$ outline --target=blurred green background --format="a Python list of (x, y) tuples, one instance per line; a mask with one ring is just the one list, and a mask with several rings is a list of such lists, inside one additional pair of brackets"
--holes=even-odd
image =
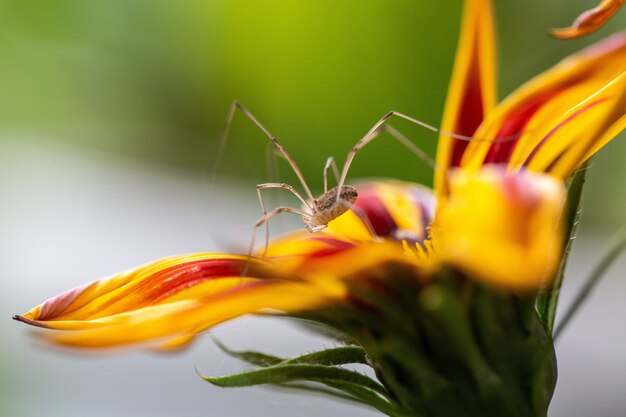
[[(29, 136), (53, 140), (196, 170), (208, 170), (211, 152), (231, 100), (239, 99), (276, 135), (293, 155), (315, 189), (321, 187), (321, 169), (328, 154), (342, 161), (348, 149), (385, 113), (394, 108), (437, 126), (441, 117), (456, 44), (462, 1), (444, 1), (218, 0), (195, 1), (111, 0), (106, 1), (60, 0), (49, 2), (31, 0), (0, 1), (0, 137)], [(558, 41), (547, 36), (547, 28), (569, 24), (579, 13), (597, 3), (592, 0), (497, 0), (500, 55), (500, 97), (569, 53), (616, 30), (626, 28), (626, 13), (622, 12), (599, 33), (578, 41)], [(603, 184), (588, 191), (589, 220), (613, 225), (621, 223), (626, 205), (624, 191), (626, 140), (612, 143), (596, 160), (592, 181)], [(267, 182), (265, 150), (266, 139), (240, 115), (236, 119), (220, 168), (220, 174), (243, 176), (254, 182)], [(401, 178), (431, 184), (431, 171), (396, 143), (383, 140), (374, 144), (357, 157), (350, 177), (380, 176)], [(400, 122), (394, 124), (433, 156), (437, 140), (434, 134)], [(285, 166), (280, 179), (294, 182)]]
[[(0, 0), (0, 193), (4, 207), (0, 219), (0, 303), (1, 365), (0, 416), (142, 416), (201, 415), (334, 416), (357, 415), (344, 405), (302, 397), (270, 397), (262, 390), (211, 391), (192, 371), (220, 374), (241, 369), (222, 367), (223, 357), (208, 338), (178, 360), (146, 355), (76, 358), (31, 344), (27, 329), (7, 319), (50, 296), (89, 280), (172, 253), (229, 249), (223, 242), (248, 241), (250, 228), (259, 214), (253, 184), (266, 181), (266, 139), (244, 118), (237, 115), (220, 167), (221, 179), (238, 175), (245, 188), (223, 184), (209, 188), (209, 159), (231, 100), (239, 99), (276, 135), (297, 160), (310, 183), (319, 191), (322, 183), (321, 171), (327, 156), (335, 155), (341, 163), (350, 147), (384, 114), (393, 108), (438, 126), (440, 121), (457, 40), (462, 0), (169, 0)], [(558, 347), (561, 377), (551, 416), (612, 417), (623, 414), (624, 330), (613, 318), (624, 316), (624, 262), (617, 266)], [(578, 41), (557, 41), (547, 36), (547, 28), (565, 25), (598, 0), (496, 0), (500, 51), (500, 98), (570, 53), (617, 30), (626, 30), (626, 9), (597, 34)], [(583, 233), (571, 261), (572, 280), (562, 290), (568, 300), (595, 262), (608, 233), (626, 220), (626, 138), (623, 134), (597, 156), (589, 178)], [(430, 184), (432, 172), (396, 142), (381, 140), (366, 148), (355, 161), (350, 177), (394, 177)], [(311, 347), (305, 337), (265, 323), (235, 321), (217, 334), (232, 347), (252, 347), (291, 357)], [(399, 121), (393, 124), (434, 156), (437, 135)], [(282, 161), (281, 179), (297, 184)]]

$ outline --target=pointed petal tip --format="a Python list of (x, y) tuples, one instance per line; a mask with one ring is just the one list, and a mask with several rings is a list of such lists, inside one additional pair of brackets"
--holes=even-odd
[(571, 27), (565, 27), (563, 28), (552, 28), (548, 30), (548, 33), (551, 37), (562, 40), (567, 40), (576, 39), (582, 37), (588, 33)]
[(598, 6), (584, 12), (573, 21), (572, 26), (550, 30), (550, 34), (557, 39), (567, 40), (580, 38), (594, 32), (606, 24), (619, 10), (626, 2), (626, 0), (602, 0)]
[(12, 318), (13, 320), (30, 325), (36, 327), (47, 329), (49, 329), (53, 328), (53, 327), (40, 320), (35, 320), (22, 315), (14, 315)]

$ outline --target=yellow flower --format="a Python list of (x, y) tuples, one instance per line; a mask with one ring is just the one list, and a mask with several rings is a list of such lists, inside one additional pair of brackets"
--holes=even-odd
[(562, 255), (562, 219), (565, 182), (575, 169), (623, 129), (626, 123), (626, 34), (618, 34), (576, 54), (525, 84), (496, 106), (495, 47), (492, 6), (489, 0), (467, 0), (455, 65), (441, 130), (476, 138), (469, 142), (441, 135), (437, 157), (434, 194), (421, 185), (388, 181), (361, 184), (354, 208), (329, 224), (328, 229), (318, 233), (298, 232), (272, 243), (264, 256), (251, 257), (213, 253), (178, 256), (157, 261), (69, 291), (42, 303), (17, 319), (33, 325), (56, 330), (43, 335), (54, 343), (89, 348), (142, 344), (163, 348), (174, 348), (189, 342), (194, 335), (219, 323), (245, 314), (277, 311), (295, 313), (354, 304), (351, 290), (398, 272), (418, 285), (427, 285), (448, 267), (471, 279), (505, 289), (532, 291), (553, 278)]

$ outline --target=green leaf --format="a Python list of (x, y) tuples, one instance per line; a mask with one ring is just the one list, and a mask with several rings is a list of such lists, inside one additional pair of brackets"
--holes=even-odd
[(266, 367), (281, 364), (285, 365), (290, 364), (300, 364), (325, 365), (329, 366), (359, 363), (360, 364), (369, 364), (365, 352), (361, 347), (353, 346), (344, 346), (326, 349), (321, 351), (314, 352), (296, 357), (287, 359), (278, 357), (255, 351), (235, 351), (228, 348), (219, 341), (214, 339), (214, 341), (219, 348), (230, 356), (237, 358), (251, 364), (262, 367)]
[(536, 305), (536, 309), (543, 324), (552, 333), (554, 324), (560, 291), (563, 282), (565, 269), (570, 252), (572, 243), (575, 237), (582, 213), (581, 206), (581, 199), (589, 162), (587, 160), (578, 170), (570, 182), (568, 189), (566, 207), (564, 211), (565, 222), (564, 245), (564, 251), (560, 266), (555, 279), (541, 291), (537, 298)]
[(344, 346), (342, 347), (330, 348), (325, 350), (319, 351), (293, 358), (284, 361), (283, 364), (306, 364), (329, 365), (327, 366), (359, 363), (360, 364), (368, 364), (368, 360), (364, 350), (362, 348), (355, 346)]
[(210, 377), (199, 375), (204, 379), (214, 385), (222, 387), (239, 387), (263, 384), (282, 384), (294, 381), (310, 381), (324, 383), (350, 383), (365, 387), (383, 395), (387, 395), (386, 389), (377, 382), (366, 376), (357, 372), (341, 368), (318, 365), (291, 364), (287, 365), (279, 365), (222, 377)]
[(238, 351), (232, 350), (227, 347), (218, 340), (213, 338), (214, 343), (224, 352), (230, 356), (231, 356), (253, 365), (263, 367), (272, 366), (280, 363), (285, 361), (285, 359), (278, 357), (255, 351)]
[[(387, 397), (387, 392), (384, 387), (368, 377), (356, 372), (334, 366), (346, 364), (368, 364), (368, 360), (364, 350), (360, 347), (354, 346), (345, 346), (327, 349), (287, 359), (252, 351), (235, 351), (228, 348), (216, 339), (217, 346), (226, 353), (244, 361), (263, 368), (264, 369), (245, 372), (240, 374), (214, 378), (201, 376), (204, 380), (221, 387), (234, 387), (264, 384), (271, 384), (282, 388), (297, 389), (317, 392), (337, 397), (370, 406), (390, 416), (397, 417), (409, 417), (396, 410), (394, 406)], [(313, 384), (324, 384), (327, 388)]]

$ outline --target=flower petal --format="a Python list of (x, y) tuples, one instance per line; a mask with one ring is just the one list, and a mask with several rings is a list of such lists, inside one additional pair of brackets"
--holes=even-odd
[(605, 24), (626, 2), (626, 0), (602, 0), (598, 6), (581, 14), (573, 23), (570, 27), (551, 30), (551, 34), (555, 37), (561, 39), (572, 39), (581, 37), (595, 31)]
[(359, 276), (360, 271), (365, 272), (387, 263), (403, 263), (420, 270), (420, 265), (416, 264), (414, 255), (408, 256), (401, 242), (391, 239), (355, 243), (344, 239), (338, 236), (332, 231), (323, 231), (317, 233), (297, 232), (275, 241), (269, 247), (265, 258), (278, 264), (282, 272), (286, 274), (297, 274), (300, 279), (316, 282), (336, 281), (351, 277)]
[[(558, 135), (560, 139), (543, 140), (554, 134), (575, 111), (588, 104), (590, 99), (612, 83), (626, 70), (626, 33), (620, 33), (591, 46), (563, 61), (551, 69), (533, 79), (518, 89), (494, 109), (476, 132), (475, 137), (481, 139), (470, 142), (460, 165), (466, 170), (477, 171), (483, 164), (494, 163), (508, 163), (511, 168), (515, 170), (525, 165), (538, 146), (542, 146), (542, 153), (550, 152), (549, 148), (562, 150), (564, 145), (561, 141), (564, 135)], [(590, 149), (598, 149), (597, 144), (611, 124), (595, 117), (596, 123), (577, 134), (577, 140), (584, 143)], [(620, 98), (616, 96), (604, 104), (595, 109), (609, 116), (620, 110)], [(588, 120), (585, 114), (579, 121)]]
[(531, 170), (541, 172), (547, 172), (557, 177), (566, 178), (580, 165), (623, 130), (626, 126), (626, 71), (589, 98), (567, 112), (557, 124), (555, 128), (538, 143), (524, 163)]
[(476, 173), (468, 173), (462, 170), (455, 170), (450, 177), (450, 193), (446, 205), (441, 208), (433, 228), (440, 255), (443, 260), (456, 266), (471, 276), (499, 286), (522, 290), (536, 289), (543, 283), (553, 277), (560, 260), (562, 249), (561, 215), (564, 202), (564, 188), (562, 182), (549, 176), (525, 172), (514, 174), (506, 173), (505, 167), (489, 166)]
[[(454, 68), (449, 88), (441, 129), (446, 132), (472, 136), (485, 117), (495, 105), (497, 97), (496, 86), (494, 21), (491, 0), (467, 0), (464, 7), (463, 18), (455, 60)], [(442, 134), (439, 140), (437, 155), (437, 168), (435, 174), (435, 188), (438, 198), (447, 191), (446, 172), (449, 167), (458, 167), (468, 142), (454, 139)]]
[(57, 344), (86, 348), (105, 348), (139, 344), (162, 350), (179, 348), (193, 340), (195, 334), (228, 320), (247, 314), (276, 311), (291, 313), (313, 309), (346, 301), (346, 280), (366, 279), (373, 274), (384, 276), (388, 263), (404, 264), (418, 273), (419, 269), (413, 257), (406, 256), (402, 244), (393, 240), (364, 242), (359, 244), (340, 238), (331, 232), (313, 234), (306, 232), (295, 234), (270, 246), (267, 259), (235, 255), (210, 253), (173, 257), (157, 261), (66, 292), (43, 303), (15, 319), (54, 331), (41, 334), (43, 338)]
[(268, 262), (243, 256), (207, 253), (166, 258), (66, 292), (43, 303), (17, 319), (33, 325), (52, 329), (72, 331), (47, 334), (47, 338), (57, 343), (86, 347), (106, 347), (154, 341), (163, 342), (165, 338), (172, 338), (162, 347), (171, 347), (190, 341), (193, 334), (226, 320), (266, 308), (279, 309), (285, 311), (309, 308), (337, 289), (328, 287), (324, 292), (309, 283), (280, 279), (280, 274), (271, 267)]
[(427, 228), (433, 220), (435, 209), (435, 199), (431, 190), (418, 184), (389, 180), (382, 180), (357, 184), (358, 198), (350, 211), (329, 223), (329, 229), (340, 236), (357, 242), (372, 240), (372, 238), (388, 238), (400, 241), (407, 241), (412, 244), (422, 242), (427, 236)]
[[(212, 253), (178, 256), (161, 259), (92, 283), (83, 285), (54, 297), (35, 307), (21, 317), (47, 327), (63, 328), (64, 324), (75, 320), (91, 321), (142, 308), (187, 299), (195, 298), (198, 294), (217, 293), (228, 290), (241, 284), (241, 275), (248, 261), (245, 257)], [(258, 279), (262, 276), (259, 269), (261, 263), (254, 261), (253, 269)]]

